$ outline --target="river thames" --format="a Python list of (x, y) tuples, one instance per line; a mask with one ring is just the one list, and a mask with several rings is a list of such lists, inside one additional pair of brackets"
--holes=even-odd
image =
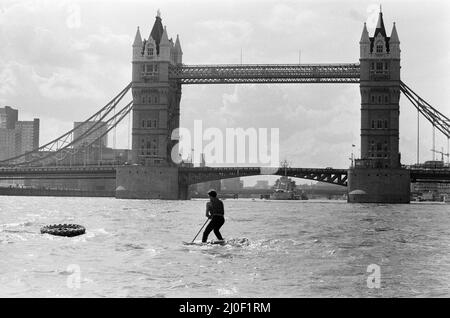
[[(181, 241), (191, 241), (205, 221), (205, 200), (175, 201), (141, 200), (119, 200), (111, 198), (12, 197), (0, 196), (0, 297), (290, 297), (450, 297), (450, 205), (414, 203), (407, 205), (349, 204), (343, 201), (294, 201), (224, 200), (226, 221), (220, 232), (230, 243), (225, 245), (185, 246)], [(40, 227), (55, 223), (76, 223), (86, 227), (86, 235), (70, 238), (40, 234)], [(377, 280), (372, 280), (373, 268), (378, 268)], [(211, 232), (209, 239), (216, 239)]]

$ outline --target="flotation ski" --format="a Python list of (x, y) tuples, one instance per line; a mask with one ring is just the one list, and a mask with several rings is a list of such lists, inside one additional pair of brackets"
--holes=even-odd
[(224, 240), (216, 240), (214, 241), (210, 241), (205, 243), (201, 242), (187, 242), (183, 241), (182, 243), (185, 245), (194, 245), (198, 246), (207, 245), (222, 245), (226, 244), (226, 241)]

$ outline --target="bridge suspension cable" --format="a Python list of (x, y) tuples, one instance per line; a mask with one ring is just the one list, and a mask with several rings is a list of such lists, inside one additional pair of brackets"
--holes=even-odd
[[(77, 126), (55, 139), (38, 148), (8, 159), (0, 161), (0, 166), (9, 166), (30, 165), (33, 163), (40, 162), (42, 163), (63, 160), (68, 154), (72, 155), (83, 150), (85, 150), (103, 137), (121, 121), (131, 110), (132, 106), (131, 101), (118, 112), (115, 111), (116, 107), (130, 89), (132, 84), (130, 83), (117, 95), (107, 104), (94, 114)], [(98, 136), (91, 141), (86, 143), (86, 137), (91, 136)], [(78, 130), (83, 132), (74, 139), (74, 132)], [(106, 132), (99, 134), (97, 133), (106, 126)], [(113, 116), (109, 116), (112, 110), (115, 112)]]
[(440, 131), (448, 138), (450, 138), (450, 119), (433, 107), (419, 96), (413, 91), (407, 85), (400, 81), (400, 89), (404, 94), (422, 115), (436, 128)]
[[(133, 102), (131, 101), (121, 109), (117, 112), (102, 125), (97, 126), (96, 130), (91, 131), (91, 134), (98, 136), (91, 141), (83, 144), (83, 148), (88, 149), (92, 146), (94, 146), (96, 142), (101, 140), (105, 136), (113, 129), (115, 130), (117, 126), (130, 112), (132, 110)], [(66, 149), (61, 150), (65, 150), (67, 154), (74, 154), (77, 152), (73, 152), (73, 148)], [(100, 131), (100, 135), (95, 133), (100, 130), (106, 124), (107, 130), (103, 132)], [(77, 150), (78, 152), (81, 147), (78, 147)]]

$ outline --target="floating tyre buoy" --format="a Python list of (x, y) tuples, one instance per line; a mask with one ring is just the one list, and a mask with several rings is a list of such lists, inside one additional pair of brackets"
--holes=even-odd
[(80, 235), (85, 234), (85, 229), (83, 226), (75, 224), (55, 224), (51, 225), (47, 225), (42, 227), (41, 230), (41, 234), (45, 234), (45, 233), (53, 235), (71, 237)]

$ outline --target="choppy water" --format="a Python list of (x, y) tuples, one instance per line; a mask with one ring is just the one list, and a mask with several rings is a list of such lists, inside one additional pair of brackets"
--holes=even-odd
[[(233, 243), (223, 246), (183, 246), (181, 242), (191, 240), (204, 222), (204, 201), (162, 201), (120, 200), (106, 198), (0, 197), (0, 296), (7, 297), (335, 297), (402, 297), (406, 296), (431, 297), (450, 297), (450, 206), (433, 204), (387, 205), (353, 204), (335, 201), (297, 201), (225, 200), (226, 222), (222, 229), (223, 236)], [(86, 226), (87, 234), (72, 238), (65, 238), (39, 234), (40, 226), (53, 223), (76, 223)], [(380, 266), (380, 288), (368, 289), (367, 280), (372, 273), (366, 270), (371, 263)]]

